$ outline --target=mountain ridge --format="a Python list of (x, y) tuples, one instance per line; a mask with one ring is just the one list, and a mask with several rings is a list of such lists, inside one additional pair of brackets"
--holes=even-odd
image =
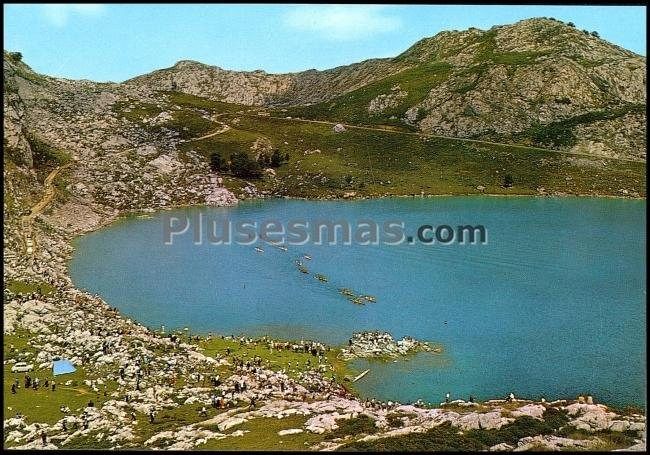
[[(645, 145), (628, 134), (621, 134), (625, 124), (633, 124), (637, 138), (645, 135), (645, 117), (642, 112), (646, 102), (645, 57), (600, 39), (595, 32), (581, 31), (570, 25), (553, 19), (533, 18), (484, 30), (473, 28), (463, 31), (443, 31), (431, 37), (421, 39), (396, 57), (367, 60), (322, 71), (310, 70), (294, 73), (272, 74), (262, 71), (238, 72), (187, 61), (128, 80), (124, 84), (161, 90), (172, 89), (213, 100), (255, 106), (299, 108), (289, 113), (305, 118), (367, 124), (386, 124), (411, 127), (424, 133), (511, 142), (613, 156), (645, 157)], [(533, 140), (521, 142), (522, 136), (534, 136)], [(564, 127), (568, 122), (577, 124), (568, 131)], [(560, 131), (545, 131), (545, 125), (549, 125)], [(608, 117), (605, 128), (601, 117)]]

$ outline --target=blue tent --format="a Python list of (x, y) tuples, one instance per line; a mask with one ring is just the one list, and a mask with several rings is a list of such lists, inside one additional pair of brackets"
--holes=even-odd
[(76, 371), (76, 369), (70, 361), (66, 359), (59, 360), (53, 361), (53, 372), (54, 376), (63, 374), (72, 373)]

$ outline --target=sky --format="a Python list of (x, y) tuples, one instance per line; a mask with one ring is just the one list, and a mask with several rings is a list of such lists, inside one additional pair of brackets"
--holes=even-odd
[(321, 70), (373, 58), (396, 56), (421, 38), (432, 36), (443, 30), (462, 30), (472, 27), (484, 29), (532, 17), (552, 17), (575, 24), (577, 28), (598, 31), (602, 38), (642, 55), (646, 54), (646, 9), (641, 6), (523, 6), (355, 5), (170, 5), (68, 4), (30, 5), (4, 4), (4, 50), (22, 52), (24, 61), (37, 72), (59, 77), (117, 82), (175, 64), (178, 60), (194, 60), (232, 70), (264, 70), (271, 73), (294, 72), (313, 68)]

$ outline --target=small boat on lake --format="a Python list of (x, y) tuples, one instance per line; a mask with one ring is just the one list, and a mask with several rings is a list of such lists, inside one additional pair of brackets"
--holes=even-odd
[(286, 251), (289, 249), (286, 246), (282, 245), (281, 245), (277, 247), (277, 248), (282, 251)]
[(313, 258), (309, 255), (305, 254), (304, 256), (303, 254), (304, 259), (309, 260), (310, 260)]
[(376, 302), (376, 297), (375, 297), (371, 295), (362, 295), (359, 297), (365, 300), (365, 301), (372, 302)]
[(338, 292), (347, 297), (355, 297), (355, 295), (353, 291), (351, 289), (347, 288), (341, 288)]
[(367, 369), (360, 374), (354, 378), (353, 378), (351, 382), (356, 382), (361, 379), (371, 371), (368, 369)]
[(304, 266), (302, 265), (301, 264), (298, 268), (299, 271), (303, 273), (307, 274), (309, 273), (308, 269)]
[(315, 276), (319, 281), (324, 282), (328, 282), (328, 278), (324, 275), (320, 274), (316, 274)]
[(359, 305), (363, 305), (365, 304), (365, 300), (360, 297), (356, 297), (352, 299), (351, 298), (352, 303)]
[(255, 247), (255, 251), (259, 253), (264, 253), (264, 249), (259, 247)]

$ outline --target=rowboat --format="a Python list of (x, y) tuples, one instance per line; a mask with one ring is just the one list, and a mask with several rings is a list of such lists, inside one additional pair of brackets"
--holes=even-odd
[(354, 297), (355, 295), (353, 291), (347, 288), (341, 288), (338, 292), (347, 297)]
[(319, 281), (324, 282), (328, 282), (328, 278), (324, 275), (320, 274), (316, 274), (315, 276)]
[(263, 253), (264, 251), (265, 250), (259, 247), (255, 247), (255, 251), (259, 253)]
[(368, 369), (367, 369), (353, 379), (352, 382), (356, 382), (362, 378), (367, 374), (368, 374), (370, 370)]

